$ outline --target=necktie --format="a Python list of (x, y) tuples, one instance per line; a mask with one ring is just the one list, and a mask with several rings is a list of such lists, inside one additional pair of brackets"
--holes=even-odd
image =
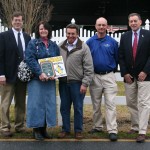
[(134, 35), (133, 48), (133, 56), (134, 60), (135, 60), (137, 49), (138, 42), (137, 39), (137, 33), (135, 31)]
[(18, 47), (21, 59), (23, 59), (23, 49), (21, 40), (20, 35), (20, 31), (18, 34)]

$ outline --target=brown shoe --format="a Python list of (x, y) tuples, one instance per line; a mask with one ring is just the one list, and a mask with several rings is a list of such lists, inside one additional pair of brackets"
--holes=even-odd
[(132, 129), (127, 133), (130, 134), (135, 134), (139, 132), (137, 131)]
[(3, 137), (12, 137), (13, 135), (13, 133), (9, 131), (5, 131), (1, 130), (0, 132)]
[(146, 137), (145, 134), (139, 134), (136, 140), (136, 142), (141, 143), (145, 142)]
[(69, 132), (65, 132), (63, 131), (58, 134), (58, 138), (68, 138), (70, 134)]
[(83, 137), (83, 136), (81, 132), (76, 132), (75, 134), (75, 138), (78, 139), (82, 139)]

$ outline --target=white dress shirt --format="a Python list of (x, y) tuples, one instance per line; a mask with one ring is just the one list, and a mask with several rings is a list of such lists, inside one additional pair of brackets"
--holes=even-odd
[[(21, 43), (22, 41), (23, 52), (25, 52), (25, 42), (24, 37), (21, 29), (20, 33)], [(18, 44), (18, 34), (19, 32), (13, 28), (12, 29), (16, 40), (17, 46)]]
[(69, 52), (73, 49), (76, 48), (76, 44), (78, 39), (77, 39), (71, 44), (69, 44), (67, 40), (67, 48)]

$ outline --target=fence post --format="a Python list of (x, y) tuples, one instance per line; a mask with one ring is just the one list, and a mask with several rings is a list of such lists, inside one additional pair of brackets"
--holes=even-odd
[(75, 24), (75, 20), (76, 19), (72, 18), (71, 23), (74, 24)]
[(150, 24), (149, 26), (150, 21), (147, 19), (145, 22), (145, 28), (146, 30), (150, 30)]

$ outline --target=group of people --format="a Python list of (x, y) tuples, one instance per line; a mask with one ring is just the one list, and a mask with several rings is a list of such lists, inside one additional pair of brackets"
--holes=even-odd
[[(84, 43), (79, 37), (79, 27), (75, 24), (70, 24), (66, 26), (66, 40), (63, 41), (58, 45), (50, 40), (52, 31), (48, 22), (40, 21), (36, 28), (36, 38), (31, 40), (30, 36), (22, 31), (23, 21), (23, 15), (19, 12), (15, 12), (12, 17), (12, 29), (9, 30), (0, 34), (0, 74), (1, 96), (1, 134), (6, 137), (11, 137), (12, 135), (9, 114), (10, 106), (14, 95), (15, 107), (15, 118), (14, 127), (16, 132), (25, 132), (25, 127), (24, 122), (26, 110), (26, 124), (28, 128), (33, 128), (33, 135), (36, 140), (43, 140), (46, 138), (52, 138), (52, 135), (48, 135), (46, 128), (56, 126), (56, 90), (55, 77), (49, 77), (44, 73), (43, 73), (37, 59), (59, 56), (62, 56), (68, 76), (59, 78), (59, 92), (61, 101), (60, 110), (62, 117), (62, 131), (58, 134), (58, 138), (68, 138), (71, 132), (70, 117), (72, 103), (74, 110), (74, 135), (76, 139), (83, 139), (83, 109), (84, 99), (88, 86), (90, 91), (93, 108), (93, 128), (88, 132), (89, 134), (98, 133), (103, 131), (103, 125), (101, 107), (102, 95), (104, 95), (106, 125), (110, 141), (117, 141), (118, 137), (117, 134), (118, 132), (116, 118), (116, 111), (115, 98), (118, 92), (115, 74), (119, 63), (120, 67), (121, 75), (124, 79), (126, 98), (127, 103), (131, 116), (131, 130), (127, 133), (131, 134), (138, 133), (137, 142), (144, 142), (146, 138), (146, 133), (149, 119), (150, 101), (150, 93), (149, 95), (150, 86), (150, 32), (141, 28), (142, 23), (141, 16), (137, 13), (133, 13), (128, 16), (129, 25), (132, 29), (122, 35), (119, 45), (114, 39), (107, 35), (108, 22), (104, 17), (97, 18), (95, 25), (97, 33)], [(21, 82), (17, 77), (18, 65), (24, 59), (30, 68), (34, 76), (28, 83)], [(28, 96), (27, 104), (27, 108), (25, 108), (26, 87)], [(19, 45), (21, 39), (22, 48), (21, 50)]]

